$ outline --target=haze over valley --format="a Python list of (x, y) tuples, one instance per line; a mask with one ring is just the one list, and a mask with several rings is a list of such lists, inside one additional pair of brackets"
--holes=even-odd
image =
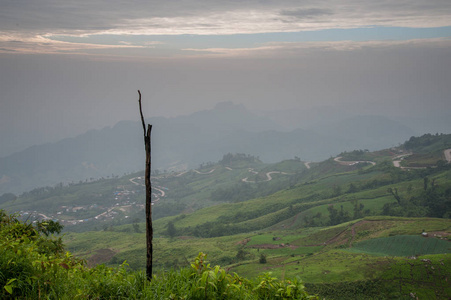
[[(153, 168), (160, 170), (183, 170), (196, 167), (200, 164), (219, 160), (225, 153), (248, 153), (258, 156), (263, 162), (272, 163), (297, 156), (304, 161), (320, 161), (344, 151), (350, 151), (357, 149), (378, 150), (395, 146), (413, 136), (419, 131), (387, 117), (374, 115), (346, 116), (317, 120), (315, 125), (307, 129), (292, 129), (278, 123), (276, 118), (253, 113), (244, 106), (230, 102), (221, 102), (212, 109), (172, 118), (156, 117), (147, 120), (154, 126), (153, 135)], [(40, 186), (73, 183), (139, 171), (142, 167), (143, 150), (140, 123), (136, 121), (122, 121), (111, 127), (90, 131), (75, 137), (31, 147), (0, 159), (0, 193), (20, 193)], [(442, 128), (439, 121), (428, 123), (438, 129)], [(403, 121), (415, 123), (415, 117)]]

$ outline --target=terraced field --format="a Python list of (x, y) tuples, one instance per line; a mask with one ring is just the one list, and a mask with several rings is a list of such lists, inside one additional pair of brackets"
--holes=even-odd
[(451, 254), (451, 243), (450, 241), (437, 238), (407, 235), (399, 235), (390, 237), (367, 240), (354, 244), (349, 251), (357, 253), (360, 252), (374, 255), (391, 256), (416, 256), (430, 254)]

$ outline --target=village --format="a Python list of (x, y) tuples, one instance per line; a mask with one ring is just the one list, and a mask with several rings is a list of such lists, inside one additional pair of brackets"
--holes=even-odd
[[(108, 201), (104, 201), (101, 203), (94, 203), (87, 205), (60, 205), (54, 213), (44, 213), (37, 210), (31, 211), (21, 211), (19, 212), (23, 219), (32, 222), (36, 222), (45, 219), (57, 221), (64, 226), (72, 226), (92, 222), (103, 222), (121, 219), (121, 220), (130, 218), (132, 216), (144, 211), (146, 205), (142, 200), (143, 192), (142, 188), (143, 184), (143, 177), (136, 177), (129, 180), (133, 186), (117, 186), (114, 192), (108, 197)], [(166, 192), (167, 188), (159, 186), (153, 186), (152, 205), (159, 201), (166, 196)]]

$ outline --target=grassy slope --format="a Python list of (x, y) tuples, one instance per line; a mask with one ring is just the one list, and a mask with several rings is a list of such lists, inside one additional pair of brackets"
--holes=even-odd
[[(238, 203), (228, 203), (218, 205), (197, 211), (180, 220), (175, 221), (176, 227), (181, 229), (204, 224), (208, 222), (220, 221), (224, 224), (230, 224), (231, 226), (247, 228), (249, 230), (260, 230), (276, 224), (280, 226), (304, 226), (306, 217), (313, 216), (320, 212), (324, 218), (318, 221), (320, 225), (326, 225), (328, 213), (327, 208), (332, 202), (338, 209), (341, 205), (352, 217), (354, 205), (353, 201), (363, 204), (365, 209), (369, 209), (371, 214), (380, 215), (384, 204), (396, 202), (394, 198), (386, 189), (390, 187), (396, 188), (400, 196), (407, 200), (420, 193), (424, 187), (422, 178), (416, 178), (365, 190), (352, 193), (346, 192), (350, 184), (363, 185), (372, 180), (383, 180), (387, 175), (377, 170), (371, 171), (373, 167), (368, 167), (366, 173), (362, 173), (356, 170), (327, 176), (299, 184), (289, 189), (285, 189), (268, 196)], [(451, 171), (435, 173), (434, 178), (442, 187), (451, 186)], [(155, 221), (155, 229), (157, 234), (164, 234), (168, 221), (174, 221), (175, 217)], [(339, 187), (343, 193), (337, 196), (333, 195), (335, 185)], [(289, 209), (293, 210), (290, 217)]]
[[(250, 233), (214, 238), (199, 238), (177, 237), (172, 239), (161, 237), (155, 239), (155, 256), (159, 266), (169, 266), (176, 261), (180, 264), (192, 259), (201, 251), (209, 254), (211, 260), (224, 266), (228, 265), (241, 274), (247, 276), (258, 273), (261, 268), (281, 273), (285, 268), (285, 273), (290, 276), (302, 274), (296, 270), (296, 266), (287, 270), (285, 264), (291, 265), (300, 264), (305, 268), (313, 268), (321, 258), (327, 261), (329, 255), (348, 257), (371, 256), (366, 254), (352, 252), (362, 252), (360, 242), (402, 235), (419, 236), (424, 229), (432, 234), (439, 231), (442, 235), (451, 234), (451, 221), (443, 219), (419, 218), (369, 217), (326, 228), (307, 228), (292, 230), (275, 230), (256, 233)], [(140, 260), (143, 266), (145, 251), (145, 234), (133, 234), (126, 232), (117, 232), (99, 231), (101, 232), (71, 233), (66, 235), (65, 240), (70, 250), (77, 254), (88, 258), (101, 249), (109, 249), (117, 253), (119, 259), (127, 259), (134, 264)], [(248, 253), (245, 260), (237, 261), (235, 257), (239, 249), (244, 249)], [(265, 265), (258, 264), (258, 258), (261, 253), (267, 254), (269, 263)], [(134, 253), (142, 252), (138, 257), (126, 257), (125, 252)], [(307, 282), (314, 281), (314, 277), (300, 276)], [(436, 238), (431, 237), (422, 239), (436, 243)], [(380, 261), (381, 257), (371, 257), (370, 261)], [(406, 247), (416, 246), (407, 241)], [(278, 247), (282, 244), (294, 246)], [(441, 253), (447, 249), (441, 247)], [(355, 250), (351, 245), (358, 245)], [(440, 243), (450, 243), (444, 240)]]
[[(300, 275), (306, 282), (318, 282), (327, 277), (332, 281), (340, 279), (355, 280), (366, 278), (375, 270), (371, 269), (383, 259), (369, 254), (343, 251), (349, 248), (349, 239), (355, 244), (362, 240), (406, 234), (419, 234), (423, 229), (449, 232), (449, 221), (437, 219), (408, 219), (384, 217), (367, 217), (353, 236), (350, 223), (323, 229), (317, 228), (305, 229), (305, 219), (321, 212), (324, 226), (328, 220), (327, 208), (332, 202), (336, 207), (341, 206), (352, 215), (353, 206), (352, 201), (357, 200), (374, 214), (380, 213), (383, 205), (396, 201), (387, 191), (387, 187), (396, 187), (403, 198), (408, 198), (422, 191), (423, 182), (420, 177), (374, 188), (364, 189), (354, 193), (347, 193), (350, 184), (362, 185), (375, 180), (384, 181), (393, 176), (376, 167), (368, 166), (362, 171), (354, 167), (339, 165), (330, 160), (314, 165), (310, 170), (297, 173), (299, 183), (268, 196), (237, 203), (226, 203), (205, 208), (183, 216), (162, 218), (154, 222), (155, 235), (159, 237), (155, 240), (156, 264), (159, 268), (181, 265), (201, 251), (208, 253), (214, 262), (226, 266), (247, 276), (253, 276), (263, 270), (270, 270), (279, 275)], [(188, 237), (170, 239), (165, 236), (168, 221), (173, 221), (178, 231), (212, 222), (220, 222), (247, 229), (247, 233), (211, 239)], [(111, 242), (99, 243), (100, 238), (96, 239), (100, 249), (106, 248), (115, 250), (116, 262), (126, 259), (135, 267), (141, 266), (144, 259), (144, 242), (130, 242), (128, 248), (121, 249), (115, 245), (121, 238), (115, 235), (128, 233), (103, 232), (98, 235)], [(225, 186), (233, 183), (236, 177), (249, 176), (248, 168), (230, 170), (218, 167), (212, 174), (190, 174), (193, 189), (202, 190), (215, 182), (227, 179)], [(326, 269), (321, 273), (319, 269), (324, 267), (318, 260), (328, 261), (328, 256), (347, 263), (340, 263), (330, 270)], [(435, 174), (436, 181), (443, 186), (449, 186), (451, 180), (450, 171)], [(282, 243), (300, 247), (293, 249), (287, 248), (265, 249), (254, 246), (261, 244), (280, 244)], [(257, 262), (261, 253), (268, 255), (268, 264), (262, 265)], [(244, 259), (238, 260), (236, 256), (239, 249), (244, 249), (246, 253)], [(288, 171), (282, 167), (291, 166), (285, 162), (276, 167), (281, 171)], [(333, 195), (335, 186), (341, 187), (341, 195)], [(263, 173), (271, 170), (269, 166), (260, 166)], [(296, 214), (287, 218), (289, 208), (294, 210)], [(144, 234), (131, 234), (143, 241)], [(272, 241), (274, 235), (282, 236), (282, 240)], [(340, 239), (329, 243), (327, 242), (338, 234)], [(69, 247), (76, 250), (76, 243), (69, 242)], [(239, 242), (250, 240), (246, 247)], [(78, 243), (83, 243), (81, 237), (77, 236)], [(123, 227), (115, 230), (127, 230), (127, 226)], [(365, 260), (365, 267), (358, 263)], [(207, 172), (215, 166), (201, 171)], [(301, 274), (299, 267), (300, 263), (303, 267)]]
[[(308, 171), (302, 163), (293, 168), (294, 161), (274, 165), (254, 164), (253, 168), (261, 173), (253, 178), (246, 163), (230, 169), (217, 165), (199, 170), (204, 173), (216, 169), (210, 174), (198, 174), (192, 171), (178, 178), (161, 178), (157, 180), (160, 185), (168, 187), (170, 191), (182, 192), (178, 186), (188, 187), (189, 193), (180, 198), (166, 199), (167, 203), (187, 201), (189, 205), (185, 215), (160, 218), (154, 222), (155, 235), (155, 262), (157, 269), (184, 265), (201, 251), (208, 253), (211, 260), (243, 275), (251, 277), (262, 271), (271, 271), (279, 277), (300, 275), (306, 283), (335, 282), (368, 279), (384, 273), (387, 265), (402, 259), (372, 255), (367, 251), (351, 248), (362, 241), (400, 235), (419, 235), (423, 230), (450, 233), (450, 220), (423, 218), (366, 217), (362, 222), (353, 221), (330, 227), (305, 228), (307, 221), (320, 213), (320, 217), (316, 219), (316, 225), (325, 226), (329, 220), (328, 208), (331, 204), (338, 208), (343, 205), (343, 210), (352, 215), (355, 201), (362, 204), (374, 215), (380, 214), (384, 204), (396, 202), (386, 188), (396, 188), (403, 201), (407, 201), (423, 192), (423, 176), (432, 176), (440, 188), (451, 187), (451, 171), (432, 170), (405, 172), (389, 166), (391, 162), (366, 167), (340, 165), (331, 159), (320, 163), (312, 164)], [(144, 234), (132, 234), (131, 224), (113, 228), (115, 232), (106, 231), (67, 235), (65, 239), (70, 249), (79, 255), (101, 262), (117, 264), (126, 259), (134, 269), (142, 267), (145, 260)], [(264, 173), (275, 170), (293, 174), (289, 175), (275, 174), (271, 182), (259, 182), (261, 187), (284, 187), (269, 195), (242, 202), (216, 205), (209, 199), (212, 191), (219, 187), (231, 187), (242, 184), (241, 179), (245, 177), (264, 180)], [(176, 237), (172, 239), (165, 237), (167, 225), (172, 220), (179, 233), (190, 233), (193, 228), (211, 223), (244, 229), (245, 233), (213, 238)], [(377, 161), (385, 161), (389, 153), (382, 152), (377, 154)], [(259, 264), (260, 254), (267, 255), (267, 264)], [(451, 259), (447, 253), (442, 259), (449, 265)], [(358, 191), (350, 192), (351, 183), (359, 187)], [(237, 258), (238, 250), (244, 250), (244, 256)], [(277, 247), (281, 244), (289, 244), (294, 247)], [(379, 185), (369, 187), (373, 181), (378, 181)], [(419, 176), (407, 176), (416, 172)], [(274, 236), (282, 239), (273, 240)], [(266, 244), (276, 246), (260, 246)]]

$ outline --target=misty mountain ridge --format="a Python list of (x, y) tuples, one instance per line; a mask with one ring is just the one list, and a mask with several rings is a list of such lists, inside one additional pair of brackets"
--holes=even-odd
[[(171, 118), (159, 117), (148, 118), (147, 122), (153, 125), (152, 140), (152, 169), (189, 169), (207, 161), (216, 161), (226, 153), (247, 153), (259, 156), (262, 161), (270, 163), (297, 156), (306, 161), (319, 161), (347, 150), (362, 149), (376, 150), (393, 146), (408, 139), (415, 132), (398, 122), (378, 116), (354, 117), (312, 129), (298, 129), (287, 131), (268, 117), (259, 116), (251, 112), (242, 105), (225, 102), (217, 105), (214, 109), (201, 111), (189, 115)], [(36, 187), (48, 185), (52, 186), (60, 182), (66, 183), (93, 178), (98, 178), (138, 171), (143, 168), (144, 152), (142, 124), (138, 121), (122, 121), (111, 127), (106, 127), (100, 130), (91, 130), (74, 138), (63, 139), (58, 142), (35, 146), (0, 159), (0, 195), (7, 192), (19, 193)]]
[(401, 143), (409, 137), (416, 135), (416, 132), (412, 129), (399, 122), (383, 116), (369, 115), (363, 116), (355, 116), (347, 118), (343, 120), (327, 123), (311, 130), (327, 137), (334, 137), (347, 140), (349, 147), (356, 149), (361, 145), (366, 145), (368, 150), (369, 149), (375, 150), (380, 148), (380, 145), (384, 144), (387, 146), (395, 146)]
[(428, 111), (427, 109), (418, 112), (412, 112), (407, 106), (403, 114), (392, 110), (377, 103), (372, 105), (367, 104), (359, 106), (355, 104), (345, 104), (341, 103), (338, 105), (326, 105), (306, 108), (306, 109), (295, 108), (288, 110), (261, 111), (261, 114), (269, 117), (270, 119), (284, 127), (292, 130), (298, 128), (310, 129), (321, 128), (328, 128), (334, 124), (344, 121), (347, 119), (364, 116), (386, 117), (391, 121), (398, 121), (402, 126), (406, 126), (414, 131), (414, 135), (422, 135), (428, 133), (435, 133), (448, 132), (451, 127), (451, 115), (446, 109), (440, 113)]

